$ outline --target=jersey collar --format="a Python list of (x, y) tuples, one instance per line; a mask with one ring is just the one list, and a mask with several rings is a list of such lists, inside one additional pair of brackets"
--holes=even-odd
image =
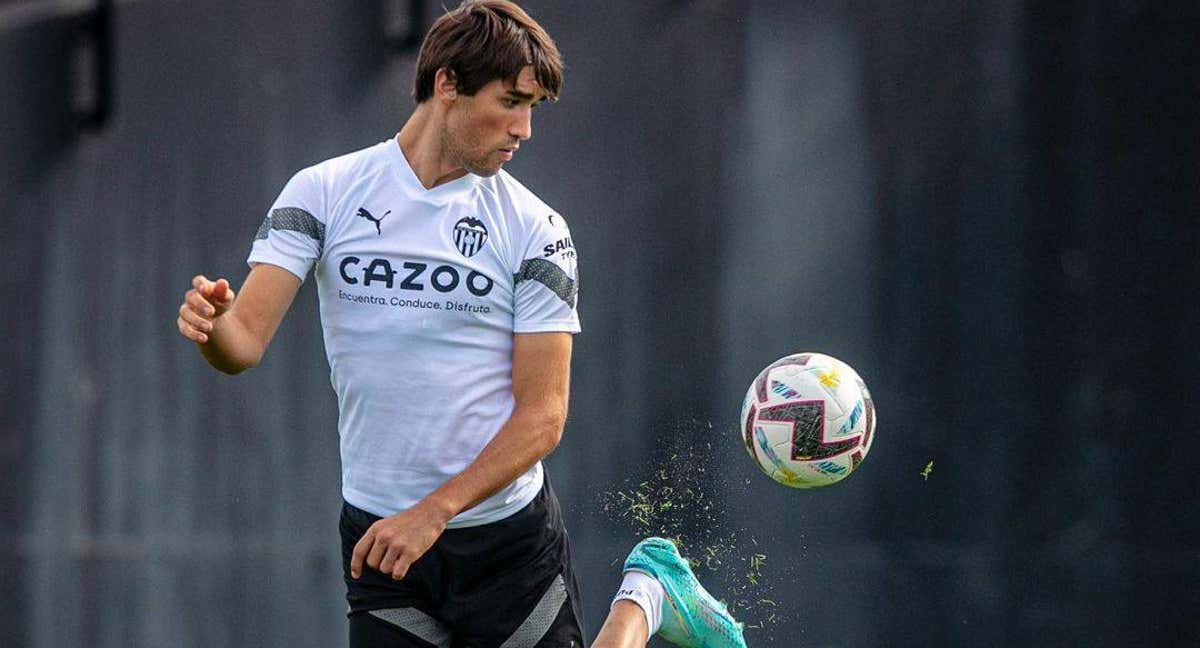
[(407, 194), (412, 198), (438, 204), (447, 203), (471, 191), (480, 179), (477, 175), (469, 173), (452, 181), (427, 189), (423, 186), (404, 154), (397, 140), (393, 137), (387, 143), (393, 162), (392, 166), (396, 173), (397, 178)]

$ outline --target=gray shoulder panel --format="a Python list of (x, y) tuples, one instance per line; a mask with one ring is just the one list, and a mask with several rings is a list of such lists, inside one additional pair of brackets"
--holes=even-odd
[(514, 288), (523, 281), (530, 280), (540, 282), (552, 291), (569, 306), (574, 307), (578, 289), (577, 281), (569, 277), (565, 271), (553, 262), (540, 258), (523, 260), (519, 272), (514, 275)]
[(281, 230), (294, 231), (309, 236), (317, 242), (319, 251), (318, 256), (323, 250), (325, 239), (325, 226), (310, 213), (302, 209), (293, 207), (279, 208), (271, 211), (260, 226), (255, 236), (256, 240), (267, 238), (271, 230)]

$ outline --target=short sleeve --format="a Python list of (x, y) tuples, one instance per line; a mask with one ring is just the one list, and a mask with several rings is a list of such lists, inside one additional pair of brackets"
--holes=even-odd
[(567, 223), (559, 214), (537, 218), (529, 229), (519, 267), (514, 274), (514, 333), (553, 332), (578, 333), (581, 329), (577, 311), (578, 291), (578, 257)]
[(262, 262), (284, 268), (303, 280), (323, 253), (326, 229), (321, 187), (314, 169), (310, 168), (296, 173), (284, 187), (256, 233), (247, 262), (252, 266)]

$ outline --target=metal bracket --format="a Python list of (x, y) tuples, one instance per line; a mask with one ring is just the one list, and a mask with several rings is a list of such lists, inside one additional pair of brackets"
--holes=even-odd
[(113, 105), (112, 69), (113, 65), (113, 0), (96, 0), (92, 9), (75, 17), (74, 35), (72, 41), (72, 51), (75, 77), (72, 98), (73, 109), (78, 127), (87, 131), (99, 130), (106, 124), (112, 113)]
[(388, 23), (399, 23), (405, 27), (404, 32), (388, 32), (387, 37), (387, 42), (392, 49), (399, 53), (415, 52), (419, 49), (422, 43), (426, 26), (427, 13), (425, 0), (409, 0), (407, 13), (398, 11), (397, 6), (402, 3), (398, 1), (392, 2), (392, 15)]

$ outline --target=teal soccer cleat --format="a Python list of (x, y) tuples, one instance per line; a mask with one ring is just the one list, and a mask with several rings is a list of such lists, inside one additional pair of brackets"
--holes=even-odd
[(741, 624), (735, 621), (724, 605), (713, 598), (697, 580), (687, 563), (681, 556), (672, 541), (653, 537), (644, 540), (634, 547), (624, 564), (623, 571), (640, 571), (656, 579), (664, 587), (666, 603), (658, 636), (682, 648), (746, 648)]

